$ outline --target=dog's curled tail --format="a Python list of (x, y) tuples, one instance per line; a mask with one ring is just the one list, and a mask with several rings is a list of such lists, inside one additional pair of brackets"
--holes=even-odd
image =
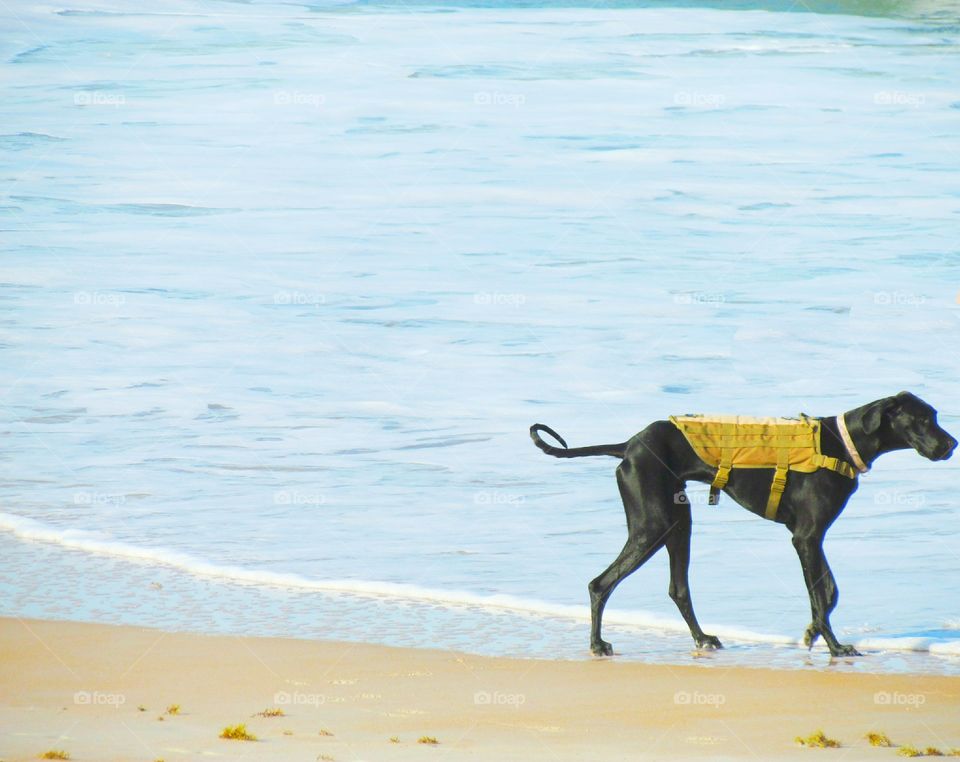
[[(546, 425), (537, 423), (530, 427), (530, 435), (536, 446), (548, 455), (560, 458), (569, 458), (604, 455), (623, 458), (625, 454), (627, 443), (609, 444), (575, 448), (569, 448), (563, 438), (556, 432)], [(561, 443), (562, 448), (555, 447), (543, 441), (539, 434), (542, 430)]]

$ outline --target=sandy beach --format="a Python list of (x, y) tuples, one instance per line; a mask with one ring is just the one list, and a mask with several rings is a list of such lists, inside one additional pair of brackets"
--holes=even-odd
[[(399, 649), (365, 644), (195, 635), (132, 627), (8, 618), (0, 620), (0, 727), (0, 760), (35, 759), (48, 751), (65, 751), (75, 760), (179, 760), (207, 758), (273, 760), (565, 760), (814, 758), (882, 760), (898, 758), (895, 748), (871, 748), (863, 735), (882, 731), (896, 744), (949, 749), (960, 746), (960, 679), (931, 676), (831, 674), (827, 666), (798, 671), (637, 664), (610, 660), (558, 661), (490, 658), (426, 649)], [(838, 749), (804, 749), (794, 739), (820, 729), (843, 745)], [(222, 729), (243, 723), (257, 741), (221, 740)]]

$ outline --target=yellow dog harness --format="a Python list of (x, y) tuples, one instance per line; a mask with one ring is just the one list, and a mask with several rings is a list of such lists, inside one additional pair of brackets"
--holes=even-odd
[(716, 504), (721, 489), (726, 485), (731, 468), (771, 468), (775, 470), (765, 513), (766, 518), (775, 520), (789, 470), (809, 473), (824, 467), (854, 479), (858, 473), (848, 462), (821, 454), (821, 422), (802, 414), (797, 418), (787, 418), (689, 414), (678, 416), (670, 416), (669, 420), (678, 427), (698, 456), (717, 471), (711, 484), (710, 503)]

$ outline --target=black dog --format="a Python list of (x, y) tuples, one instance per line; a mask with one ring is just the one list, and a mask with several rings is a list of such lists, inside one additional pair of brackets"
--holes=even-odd
[[(615, 473), (626, 513), (628, 539), (618, 558), (589, 584), (592, 620), (591, 649), (597, 655), (612, 655), (612, 646), (601, 638), (601, 621), (605, 603), (615, 587), (665, 545), (669, 554), (671, 578), (668, 594), (677, 605), (698, 647), (722, 648), (719, 638), (703, 633), (694, 613), (688, 586), (688, 573), (692, 514), (684, 491), (687, 480), (710, 483), (716, 471), (698, 457), (680, 430), (668, 420), (656, 421), (624, 443), (568, 449), (563, 439), (548, 427), (537, 423), (529, 429), (535, 445), (549, 455), (562, 458), (607, 455), (623, 459)], [(822, 548), (825, 534), (858, 487), (858, 481), (824, 468), (810, 473), (791, 472), (775, 521), (788, 527), (801, 563), (811, 602), (812, 618), (803, 641), (810, 647), (822, 634), (832, 655), (859, 655), (853, 646), (839, 643), (829, 624), (829, 615), (837, 604), (838, 590)], [(879, 400), (837, 416), (821, 419), (821, 452), (850, 462), (864, 472), (878, 456), (891, 451), (911, 448), (933, 462), (950, 458), (958, 442), (937, 424), (935, 409), (908, 391)], [(723, 491), (746, 509), (764, 517), (773, 468), (734, 468)], [(539, 430), (556, 438), (564, 448), (553, 447), (540, 439)], [(853, 452), (844, 445), (840, 426), (844, 421), (853, 445)]]

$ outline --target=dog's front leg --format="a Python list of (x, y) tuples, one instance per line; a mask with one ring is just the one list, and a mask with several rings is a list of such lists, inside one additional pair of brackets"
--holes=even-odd
[(834, 578), (822, 549), (823, 536), (809, 537), (795, 534), (792, 541), (799, 556), (810, 598), (813, 621), (805, 633), (805, 643), (811, 647), (819, 635), (823, 636), (833, 656), (857, 656), (861, 655), (853, 645), (839, 643), (833, 632), (829, 622), (829, 616), (837, 604), (838, 592)]

